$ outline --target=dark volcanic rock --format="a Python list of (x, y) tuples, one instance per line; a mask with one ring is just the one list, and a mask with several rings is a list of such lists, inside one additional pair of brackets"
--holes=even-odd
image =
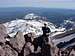
[(16, 37), (10, 40), (10, 43), (12, 46), (14, 48), (20, 53), (25, 43), (25, 40), (23, 35), (22, 32), (18, 32), (16, 35)]

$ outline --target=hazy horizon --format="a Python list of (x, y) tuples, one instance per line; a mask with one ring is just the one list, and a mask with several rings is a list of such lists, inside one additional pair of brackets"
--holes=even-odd
[(69, 9), (75, 9), (75, 1), (73, 0), (0, 0), (0, 8), (5, 7), (37, 7), (50, 8), (56, 8)]

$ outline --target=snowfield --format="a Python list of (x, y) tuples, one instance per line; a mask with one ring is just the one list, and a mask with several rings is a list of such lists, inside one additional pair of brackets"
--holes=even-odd
[[(27, 34), (28, 33), (33, 32), (37, 35), (42, 35), (42, 25), (43, 27), (45, 22), (46, 23), (50, 29), (52, 33), (53, 32), (56, 31), (61, 32), (59, 31), (64, 31), (65, 28), (62, 28), (56, 29), (53, 23), (41, 20), (36, 21), (38, 20), (29, 20), (17, 19), (19, 20), (15, 20), (8, 22), (4, 23), (4, 24), (7, 28), (7, 33), (12, 37), (19, 31), (23, 32), (23, 34)], [(60, 34), (60, 33), (59, 32), (59, 34)]]

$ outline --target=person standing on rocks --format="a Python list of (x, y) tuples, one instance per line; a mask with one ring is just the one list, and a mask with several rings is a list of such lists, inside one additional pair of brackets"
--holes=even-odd
[(48, 38), (50, 32), (51, 32), (49, 28), (45, 22), (43, 27), (42, 28), (43, 34), (43, 38), (47, 43), (49, 41)]

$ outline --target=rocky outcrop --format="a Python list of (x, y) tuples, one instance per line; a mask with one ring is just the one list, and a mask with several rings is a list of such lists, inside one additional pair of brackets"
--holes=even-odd
[(5, 53), (5, 56), (18, 56), (18, 53), (12, 48), (8, 45), (5, 45), (3, 49), (4, 49)]
[(0, 56), (18, 56), (18, 53), (12, 48), (8, 45), (2, 45), (4, 46), (0, 46)]
[(75, 50), (72, 49), (71, 54), (70, 52), (70, 56), (75, 56)]
[(10, 43), (12, 46), (14, 48), (20, 53), (25, 43), (25, 40), (23, 35), (22, 32), (17, 32), (17, 33), (14, 39), (13, 37), (10, 41)]
[[(49, 43), (46, 43), (46, 47), (44, 43), (42, 47), (43, 48), (39, 48), (39, 47), (37, 48), (41, 51), (37, 52), (39, 51), (35, 52), (34, 50), (34, 46), (31, 40), (31, 42), (25, 42), (25, 37), (27, 36), (24, 36), (22, 32), (17, 32), (17, 34), (13, 37), (15, 38), (12, 38), (8, 35), (7, 34), (6, 27), (4, 25), (0, 24), (0, 56), (39, 56), (43, 54), (46, 55), (44, 54), (49, 54), (45, 56), (49, 56), (51, 51), (51, 55), (54, 56), (56, 55), (53, 53), (57, 53), (58, 49), (57, 51), (55, 51), (56, 49), (53, 42), (50, 40)], [(75, 30), (71, 30), (70, 32), (66, 32), (66, 34), (65, 34), (59, 35), (63, 37), (64, 37), (71, 34), (75, 33)], [(34, 33), (32, 33), (30, 37), (33, 37), (30, 39), (34, 40), (32, 39), (36, 37)], [(56, 39), (60, 37), (58, 36), (54, 36), (57, 37)], [(38, 44), (37, 42), (36, 44)], [(28, 38), (28, 40), (29, 40), (29, 39)]]
[(5, 54), (5, 52), (1, 46), (0, 47), (0, 56), (4, 56)]
[[(10, 41), (6, 41), (6, 38), (4, 38), (3, 40), (5, 40), (4, 42), (0, 42), (0, 56), (25, 56), (31, 53), (30, 47), (31, 45), (28, 45), (25, 43), (25, 39), (22, 33), (22, 32), (17, 32), (17, 33), (14, 38), (7, 38), (7, 39), (10, 39)], [(1, 41), (2, 39), (0, 39)], [(5, 37), (6, 37), (6, 36)], [(29, 46), (29, 47), (28, 47)]]
[(5, 41), (4, 37), (6, 37), (7, 33), (6, 28), (3, 24), (0, 24), (0, 42), (4, 43)]

